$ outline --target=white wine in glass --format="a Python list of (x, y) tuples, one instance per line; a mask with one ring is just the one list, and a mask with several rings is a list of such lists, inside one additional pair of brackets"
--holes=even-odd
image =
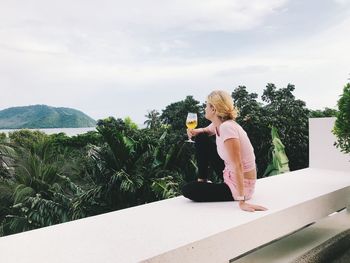
[[(196, 128), (198, 123), (197, 116), (197, 114), (195, 113), (188, 113), (186, 121), (186, 124), (187, 128), (191, 130)], [(185, 142), (189, 142), (194, 143), (194, 141), (190, 139), (189, 139)]]

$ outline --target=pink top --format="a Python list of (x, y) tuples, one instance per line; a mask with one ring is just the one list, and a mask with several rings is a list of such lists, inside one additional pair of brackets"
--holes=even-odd
[[(239, 124), (232, 120), (228, 120), (223, 122), (219, 127), (215, 128), (214, 123), (211, 124), (206, 128), (210, 131), (209, 134), (216, 135), (216, 141), (217, 149), (219, 156), (223, 159), (225, 164), (225, 168), (223, 172), (224, 181), (229, 187), (231, 191), (234, 198), (239, 195), (237, 189), (237, 178), (235, 174), (235, 166), (231, 161), (224, 142), (228, 139), (234, 138), (235, 139), (239, 139), (240, 143), (241, 157), (243, 168), (243, 172), (248, 172), (256, 168), (254, 150), (249, 139), (247, 134)], [(254, 191), (255, 185), (255, 179), (244, 179), (244, 194), (246, 199), (250, 199)]]

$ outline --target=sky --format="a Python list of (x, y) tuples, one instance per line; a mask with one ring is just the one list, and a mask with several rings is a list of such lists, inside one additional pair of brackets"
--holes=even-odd
[(189, 0), (130, 0), (126, 1), (112, 0), (30, 0), (0, 0), (0, 110), (10, 107), (43, 104), (58, 107), (68, 107), (80, 110), (95, 119), (111, 116), (122, 118), (130, 116), (133, 121), (140, 124), (145, 121), (147, 112), (153, 109), (160, 111), (170, 104), (184, 99), (189, 94), (202, 103), (212, 90), (221, 89), (231, 92), (240, 85), (245, 85), (248, 91), (261, 95), (267, 83), (273, 83), (279, 88), (286, 87), (290, 83), (295, 85), (294, 95), (305, 102), (309, 109), (335, 108), (343, 87), (350, 77), (350, 0)]

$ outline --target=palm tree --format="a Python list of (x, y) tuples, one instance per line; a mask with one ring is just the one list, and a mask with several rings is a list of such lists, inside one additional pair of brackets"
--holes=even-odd
[(181, 171), (175, 169), (174, 163), (180, 160), (187, 162), (188, 159), (182, 157), (181, 150), (184, 144), (172, 144), (168, 145), (168, 135), (166, 130), (161, 133), (160, 137), (154, 137), (156, 134), (148, 129), (140, 130), (131, 130), (119, 120), (112, 118), (99, 121), (97, 129), (104, 139), (105, 143), (100, 146), (91, 145), (88, 151), (88, 156), (86, 168), (86, 174), (89, 179), (91, 188), (75, 200), (75, 207), (85, 208), (76, 212), (86, 216), (115, 210), (150, 202), (166, 198), (172, 197), (179, 194), (179, 186), (183, 181)]
[(13, 175), (9, 178), (0, 181), (0, 187), (3, 193), (0, 197), (0, 202), (6, 201), (7, 207), (1, 210), (2, 217), (1, 228), (1, 235), (5, 235), (54, 224), (68, 221), (71, 217), (71, 207), (74, 196), (80, 193), (81, 189), (71, 181), (67, 175), (71, 171), (65, 171), (63, 166), (59, 165), (58, 161), (59, 157), (53, 151), (50, 141), (45, 137), (28, 149), (17, 145), (1, 145), (0, 149), (1, 155), (5, 154), (10, 161), (10, 167), (13, 171)]
[(148, 119), (143, 123), (145, 124), (147, 128), (154, 129), (160, 127), (161, 122), (160, 121), (160, 114), (157, 110), (153, 109), (154, 110), (148, 111), (148, 114), (144, 116)]

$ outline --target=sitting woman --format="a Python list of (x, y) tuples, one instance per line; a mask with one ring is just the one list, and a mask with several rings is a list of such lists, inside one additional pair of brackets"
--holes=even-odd
[[(239, 201), (239, 205), (242, 210), (253, 212), (268, 210), (264, 207), (245, 202), (250, 199), (253, 195), (257, 176), (254, 151), (250, 141), (246, 133), (240, 125), (234, 121), (237, 116), (237, 111), (234, 106), (230, 94), (224, 91), (214, 91), (208, 95), (205, 111), (205, 118), (211, 121), (210, 125), (204, 128), (187, 130), (189, 138), (195, 137), (196, 156), (198, 167), (198, 180), (185, 185), (182, 190), (185, 197), (198, 202), (223, 201)], [(217, 174), (223, 177), (224, 183), (211, 183), (208, 179), (208, 173), (209, 163)], [(216, 149), (209, 137), (212, 135), (216, 135)]]

